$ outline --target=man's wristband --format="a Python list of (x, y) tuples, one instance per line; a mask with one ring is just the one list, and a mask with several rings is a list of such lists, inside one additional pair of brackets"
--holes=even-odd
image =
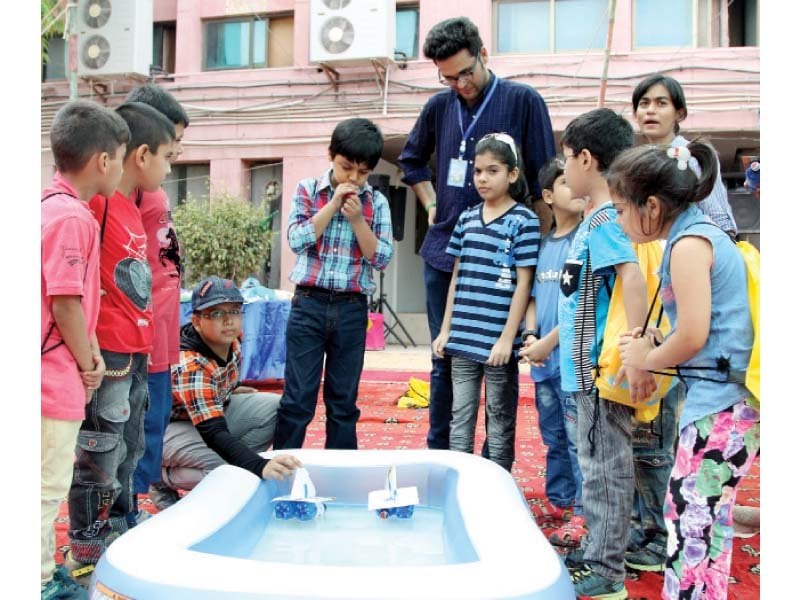
[(527, 330), (524, 330), (521, 336), (522, 341), (524, 342), (529, 336), (533, 336), (538, 338), (538, 331), (530, 329), (525, 329)]
[(429, 212), (431, 208), (435, 208), (437, 205), (435, 201), (433, 202), (431, 202), (425, 205), (426, 212)]

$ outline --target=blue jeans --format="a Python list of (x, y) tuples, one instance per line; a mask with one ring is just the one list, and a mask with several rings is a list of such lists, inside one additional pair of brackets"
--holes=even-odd
[(681, 409), (685, 398), (685, 385), (678, 380), (662, 401), (660, 412), (654, 421), (648, 424), (635, 422), (632, 435), (636, 493), (634, 498), (633, 517), (629, 539), (629, 546), (632, 551), (643, 545), (653, 552), (666, 557), (667, 532), (664, 521), (663, 507), (667, 491), (667, 487), (674, 461), (678, 432), (677, 426)]
[[(427, 446), (431, 449), (449, 449), (450, 423), (453, 401), (453, 392), (451, 370), (451, 357), (439, 358), (432, 354), (432, 368), (430, 376), (429, 417), (429, 431), (427, 437)], [(426, 292), (426, 308), (431, 341), (439, 335), (444, 315), (452, 273), (438, 270), (424, 263), (424, 280)]]
[(558, 374), (548, 379), (535, 383), (535, 398), (539, 419), (539, 428), (542, 439), (547, 448), (546, 459), (546, 496), (553, 505), (564, 508), (575, 506), (575, 514), (582, 514), (582, 478), (579, 465), (576, 441), (577, 435), (577, 408), (574, 397), (561, 389), (561, 379)]
[(363, 367), (367, 321), (367, 298), (362, 294), (339, 294), (298, 286), (293, 297), (286, 333), (286, 359), (284, 390), (278, 411), (273, 449), (298, 448), (303, 446), (307, 425), (313, 420), (325, 357), (323, 396), (326, 408), (326, 449), (357, 449), (356, 424), (361, 413), (356, 404), (360, 376)]
[(107, 369), (102, 383), (87, 406), (78, 436), (72, 484), (68, 495), (70, 526), (68, 531), (72, 554), (77, 561), (95, 564), (105, 549), (105, 539), (112, 529), (123, 532), (127, 529), (126, 515), (136, 509), (137, 499), (133, 489), (133, 472), (144, 451), (144, 416), (148, 406), (147, 371), (147, 355), (101, 351)]
[(588, 533), (583, 542), (583, 561), (601, 575), (615, 582), (623, 582), (625, 578), (624, 555), (628, 540), (634, 491), (632, 447), (631, 436), (633, 410), (627, 406), (596, 398), (594, 390), (588, 393), (575, 392), (578, 410), (578, 447), (580, 466), (583, 479), (583, 510)]
[(144, 424), (145, 440), (145, 451), (136, 468), (134, 475), (134, 493), (147, 493), (150, 484), (161, 482), (161, 468), (164, 436), (172, 408), (171, 377), (170, 370), (151, 373), (148, 376), (148, 388), (150, 399), (150, 404), (145, 416)]
[(518, 397), (518, 364), (513, 358), (504, 366), (492, 366), (458, 356), (452, 357), (453, 395), (452, 420), (450, 424), (450, 450), (472, 453), (474, 448), (474, 439), (480, 398), (481, 384), (485, 376), (486, 443), (484, 445), (485, 457), (510, 471), (513, 463)]

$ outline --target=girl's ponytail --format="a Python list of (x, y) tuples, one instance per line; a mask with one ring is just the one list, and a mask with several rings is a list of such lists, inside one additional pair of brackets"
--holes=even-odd
[(715, 150), (706, 142), (700, 139), (696, 139), (689, 143), (688, 148), (691, 154), (697, 161), (700, 172), (694, 192), (692, 202), (698, 202), (709, 196), (713, 189), (718, 175), (717, 160), (717, 156)]

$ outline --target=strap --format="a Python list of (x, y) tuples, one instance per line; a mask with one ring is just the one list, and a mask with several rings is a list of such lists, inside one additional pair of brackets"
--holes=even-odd
[(46, 348), (46, 344), (52, 333), (54, 328), (56, 327), (56, 323), (52, 322), (44, 339), (41, 345), (41, 356), (53, 350), (63, 344), (65, 342), (62, 340), (55, 344), (51, 346)]
[(102, 249), (102, 246), (104, 235), (109, 206), (109, 202), (110, 202), (109, 198), (106, 198), (100, 230), (100, 246)]
[(142, 200), (143, 194), (141, 189), (137, 189), (137, 192), (135, 202), (137, 208), (139, 208)]

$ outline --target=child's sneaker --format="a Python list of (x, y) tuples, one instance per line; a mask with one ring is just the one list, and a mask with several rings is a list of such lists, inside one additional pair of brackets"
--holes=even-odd
[(542, 521), (563, 521), (568, 522), (573, 516), (573, 506), (561, 507), (554, 505), (548, 501), (543, 501), (537, 500), (530, 503), (531, 511), (537, 522)]
[(79, 561), (74, 558), (71, 550), (68, 550), (64, 555), (63, 567), (73, 582), (84, 588), (88, 588), (91, 578), (95, 568), (95, 564), (91, 563), (84, 563)]
[(567, 523), (554, 531), (548, 538), (551, 544), (566, 547), (576, 547), (580, 546), (581, 540), (586, 534), (587, 530), (585, 526), (585, 517), (578, 515), (574, 515)]
[(623, 582), (614, 582), (597, 573), (588, 567), (584, 567), (570, 572), (575, 591), (577, 597), (592, 600), (624, 600), (628, 598), (627, 591)]
[(64, 566), (58, 565), (50, 582), (41, 589), (41, 600), (88, 600), (88, 595), (86, 590), (70, 578)]
[(149, 486), (148, 495), (156, 508), (160, 511), (164, 510), (177, 502), (180, 498), (178, 492), (163, 483), (154, 483)]
[(639, 571), (662, 572), (665, 567), (665, 557), (645, 547), (641, 547), (634, 551), (626, 551), (624, 559), (625, 564), (628, 568)]

